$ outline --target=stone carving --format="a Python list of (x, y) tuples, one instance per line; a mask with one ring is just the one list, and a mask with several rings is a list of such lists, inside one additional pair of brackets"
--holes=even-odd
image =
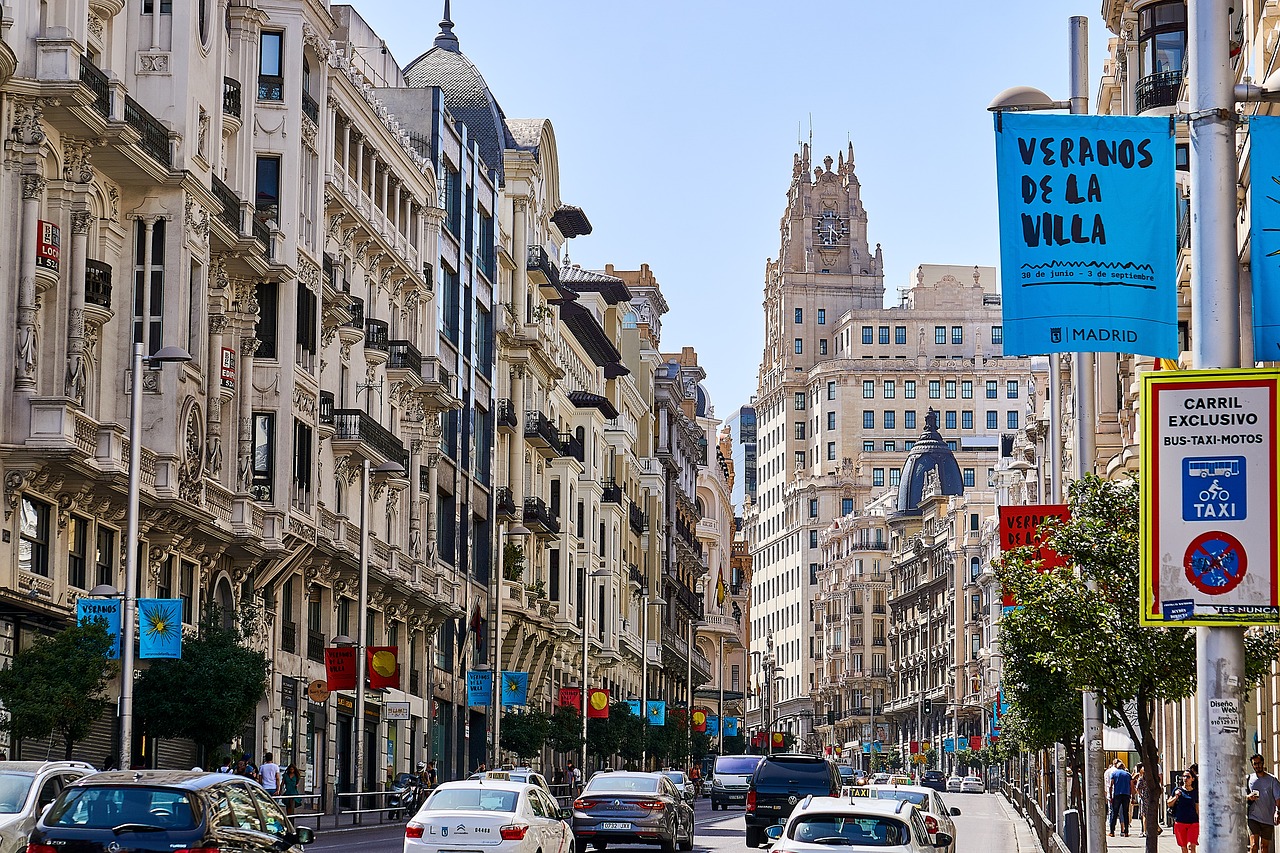
[(141, 51), (137, 55), (136, 74), (147, 74), (166, 75), (170, 73), (170, 54), (166, 52)]
[(210, 122), (210, 118), (208, 113), (203, 107), (199, 107), (199, 111), (197, 143), (197, 152), (200, 157), (207, 159), (207, 141)]
[(99, 16), (91, 12), (88, 17), (88, 28), (90, 36), (100, 42), (102, 39), (104, 31), (104, 22)]
[(206, 439), (206, 466), (208, 471), (211, 476), (216, 477), (221, 474), (223, 459), (223, 455), (220, 436), (214, 432), (210, 432)]
[(12, 137), (16, 142), (26, 145), (40, 145), (45, 139), (45, 134), (42, 123), (43, 111), (43, 104), (40, 98), (18, 97), (14, 99), (14, 111), (12, 121)]
[(46, 179), (42, 176), (37, 174), (24, 174), (22, 177), (22, 192), (23, 198), (27, 200), (38, 199), (43, 195), (47, 185)]
[(308, 288), (314, 291), (318, 289), (321, 271), (319, 267), (308, 259), (299, 251), (297, 256), (298, 280)]
[(94, 176), (91, 160), (92, 143), (86, 140), (78, 139), (74, 137), (63, 137), (63, 172), (65, 180), (71, 183), (91, 184)]
[(119, 202), (120, 196), (118, 188), (113, 185), (108, 185), (106, 189), (107, 196), (110, 207), (109, 219), (113, 222), (119, 222)]
[(185, 222), (188, 234), (197, 243), (201, 245), (207, 245), (210, 218), (209, 213), (198, 203), (193, 195), (185, 192)]
[(303, 23), (303, 33), (304, 45), (309, 48), (323, 61), (327, 61), (331, 53), (331, 47), (330, 42), (326, 39), (313, 27), (309, 24)]
[(301, 123), (301, 132), (303, 144), (308, 148), (314, 151), (316, 148), (316, 142), (318, 134), (318, 129), (308, 116), (303, 115)]

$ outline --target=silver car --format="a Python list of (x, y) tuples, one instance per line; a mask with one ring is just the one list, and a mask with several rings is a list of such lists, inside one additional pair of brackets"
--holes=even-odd
[(677, 846), (683, 851), (692, 850), (694, 843), (694, 810), (671, 780), (661, 773), (648, 773), (609, 771), (594, 774), (573, 804), (573, 831), (582, 851), (590, 844), (601, 850), (609, 843), (623, 845), (658, 844), (664, 853), (672, 853)]
[(0, 853), (22, 853), (26, 848), (31, 831), (44, 808), (55, 799), (62, 790), (73, 782), (97, 771), (88, 763), (71, 761), (2, 761), (0, 765)]
[(682, 793), (686, 801), (691, 803), (696, 800), (696, 787), (692, 779), (682, 770), (663, 770), (662, 773), (675, 784), (676, 788)]

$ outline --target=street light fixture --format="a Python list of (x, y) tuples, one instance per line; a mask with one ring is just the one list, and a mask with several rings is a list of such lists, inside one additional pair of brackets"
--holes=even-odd
[(585, 784), (587, 772), (587, 725), (590, 689), (588, 680), (589, 624), (589, 616), (591, 604), (591, 588), (590, 579), (609, 577), (612, 573), (601, 568), (588, 573), (588, 564), (583, 563), (583, 590), (582, 622), (582, 656), (581, 687), (581, 735), (580, 766)]
[(499, 563), (494, 593), (495, 609), (493, 679), (493, 693), (492, 700), (493, 717), (492, 736), (493, 742), (492, 765), (495, 769), (499, 768), (501, 755), (500, 737), (502, 712), (501, 695), (503, 628), (503, 583), (505, 579), (506, 541), (508, 537), (529, 535), (533, 532), (518, 521), (513, 528), (507, 531), (505, 520), (500, 527), (499, 544)]
[(692, 657), (694, 653), (697, 629), (706, 626), (706, 622), (698, 619), (688, 621), (688, 642), (686, 658), (687, 667), (686, 696), (687, 754), (690, 768), (692, 767), (693, 751), (692, 747), (693, 735), (693, 712)]
[(144, 356), (144, 342), (134, 342), (132, 361), (128, 473), (127, 532), (125, 593), (123, 597), (121, 641), (122, 675), (120, 705), (120, 759), (122, 769), (132, 767), (133, 709), (135, 655), (134, 646), (136, 635), (135, 615), (138, 593), (137, 586), (141, 464), (142, 374), (144, 365), (157, 369), (164, 364), (190, 362), (192, 355), (176, 345), (163, 347), (150, 356)]
[[(648, 723), (648, 683), (647, 679), (648, 665), (648, 651), (649, 607), (660, 607), (666, 605), (666, 600), (660, 597), (651, 598), (647, 586), (648, 582), (646, 578), (646, 587), (642, 594), (642, 677), (641, 706), (647, 727)], [(642, 751), (642, 769), (647, 769), (647, 745), (648, 741), (646, 728), (646, 736)]]

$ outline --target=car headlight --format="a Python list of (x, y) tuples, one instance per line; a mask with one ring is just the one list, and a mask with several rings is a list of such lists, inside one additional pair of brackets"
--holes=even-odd
[(725, 786), (720, 779), (714, 778), (711, 782), (712, 787), (722, 788)]

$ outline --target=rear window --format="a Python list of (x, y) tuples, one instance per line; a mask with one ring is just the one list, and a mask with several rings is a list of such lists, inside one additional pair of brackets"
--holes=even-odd
[(440, 789), (428, 799), (423, 808), (427, 810), (472, 810), (502, 812), (515, 812), (518, 796), (518, 792), (476, 788), (459, 788), (457, 789)]
[(654, 776), (628, 775), (622, 774), (595, 775), (588, 783), (584, 790), (590, 792), (608, 791), (613, 792), (638, 792), (649, 793), (658, 791), (658, 777)]
[(756, 780), (773, 780), (787, 778), (798, 780), (802, 778), (811, 783), (818, 779), (830, 780), (829, 763), (822, 759), (802, 758), (787, 758), (785, 759), (769, 759), (761, 762), (756, 771)]
[(794, 819), (789, 829), (790, 838), (798, 842), (842, 846), (885, 847), (905, 845), (910, 842), (910, 829), (899, 820), (887, 817), (813, 814)]
[(724, 757), (716, 760), (714, 773), (730, 775), (751, 775), (762, 759), (758, 757)]
[(879, 789), (876, 795), (878, 799), (889, 800), (907, 801), (916, 806), (928, 809), (928, 805), (929, 795), (923, 792), (918, 792), (889, 789)]
[(65, 790), (55, 802), (45, 818), (45, 823), (50, 826), (96, 828), (114, 828), (129, 825), (167, 830), (188, 830), (197, 828), (198, 816), (193, 798), (186, 792), (174, 789), (130, 786), (94, 786), (90, 787), (72, 787)]

